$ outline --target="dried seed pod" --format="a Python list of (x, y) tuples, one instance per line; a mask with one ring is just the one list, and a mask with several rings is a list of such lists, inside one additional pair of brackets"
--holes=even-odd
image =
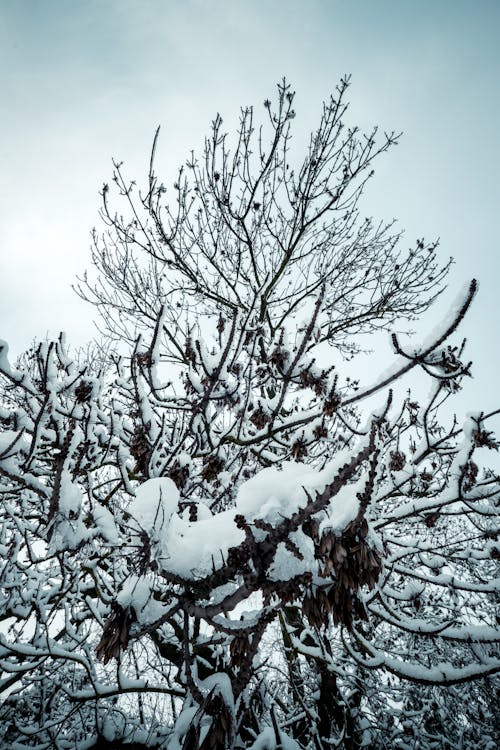
[(328, 432), (327, 428), (323, 425), (319, 425), (314, 428), (313, 432), (313, 436), (317, 439), (319, 440), (328, 437)]
[(320, 375), (311, 372), (310, 366), (300, 372), (300, 381), (302, 386), (310, 388), (314, 391), (317, 396), (321, 396), (325, 389), (325, 373), (322, 371)]
[(181, 465), (178, 461), (176, 461), (169, 470), (167, 475), (174, 483), (179, 490), (182, 490), (185, 486), (188, 480), (190, 473), (189, 466), (185, 464)]
[(130, 607), (124, 608), (117, 602), (113, 602), (111, 614), (105, 622), (101, 638), (96, 648), (96, 656), (106, 664), (113, 658), (118, 660), (121, 652), (126, 650), (129, 642), (130, 627), (135, 620), (135, 615), (133, 611)]
[(90, 400), (92, 393), (92, 384), (86, 380), (82, 380), (75, 388), (74, 392), (76, 403), (84, 403)]
[(341, 624), (351, 629), (354, 617), (366, 618), (364, 606), (358, 594), (359, 589), (363, 586), (373, 589), (377, 582), (381, 571), (382, 563), (380, 554), (367, 543), (368, 523), (364, 517), (359, 521), (353, 521), (338, 537), (330, 530), (323, 534), (320, 541), (316, 543), (316, 550), (319, 563), (319, 575), (332, 581), (327, 594), (330, 609), (321, 604), (321, 595), (314, 594), (317, 601), (315, 607), (307, 601), (305, 615), (309, 611), (311, 616), (310, 622), (318, 622), (318, 607), (324, 618), (330, 610), (335, 624)]
[(390, 471), (399, 471), (403, 469), (405, 465), (406, 461), (406, 456), (403, 452), (399, 451), (391, 451), (389, 455), (390, 456), (389, 467)]
[(334, 386), (327, 395), (323, 404), (323, 413), (327, 416), (333, 416), (338, 409), (341, 403), (341, 399), (335, 390)]
[(297, 462), (308, 455), (307, 444), (303, 438), (300, 438), (292, 444), (291, 448), (291, 452), (292, 456)]
[(151, 453), (151, 447), (148, 438), (145, 426), (139, 422), (136, 426), (129, 445), (130, 452), (136, 463), (134, 469), (134, 473), (138, 473), (144, 475), (148, 475), (148, 466)]
[(479, 470), (477, 464), (470, 459), (466, 464), (461, 467), (461, 471), (463, 483), (463, 490), (466, 492), (470, 491), (476, 483)]
[(234, 636), (230, 645), (230, 651), (232, 663), (235, 667), (240, 667), (247, 655), (250, 644), (247, 635), (244, 633)]
[(255, 425), (258, 429), (262, 429), (269, 423), (270, 419), (269, 415), (265, 413), (260, 403), (256, 409), (254, 409), (250, 417), (250, 422)]
[(210, 455), (204, 458), (201, 476), (206, 482), (213, 482), (216, 480), (223, 469), (225, 464), (223, 459), (216, 455)]

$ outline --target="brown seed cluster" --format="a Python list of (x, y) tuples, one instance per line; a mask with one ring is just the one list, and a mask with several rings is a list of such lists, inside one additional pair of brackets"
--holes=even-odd
[(236, 667), (242, 666), (247, 656), (250, 645), (247, 634), (242, 632), (241, 634), (234, 636), (230, 645), (231, 663)]
[(491, 431), (487, 431), (480, 428), (473, 432), (472, 435), (473, 441), (476, 447), (486, 447), (489, 449), (498, 450), (500, 444), (494, 438), (494, 433)]
[(215, 455), (211, 455), (204, 458), (202, 469), (201, 472), (201, 476), (204, 480), (208, 482), (212, 482), (216, 480), (223, 469), (225, 465), (223, 459)]
[(300, 438), (294, 442), (291, 447), (291, 453), (294, 460), (299, 461), (307, 456), (308, 452), (307, 445), (306, 441), (302, 438)]
[(326, 373), (322, 371), (320, 375), (311, 372), (310, 368), (306, 368), (301, 371), (300, 376), (301, 385), (312, 389), (317, 396), (321, 396), (325, 389), (325, 385)]
[(144, 426), (139, 423), (136, 426), (129, 445), (130, 452), (136, 463), (134, 469), (134, 473), (146, 476), (148, 475), (148, 467), (151, 451), (151, 447)]
[(340, 396), (336, 393), (335, 388), (332, 388), (327, 395), (323, 404), (323, 413), (327, 416), (333, 416), (336, 412), (341, 404), (341, 400)]
[(112, 659), (118, 659), (121, 651), (125, 651), (128, 645), (131, 625), (135, 620), (134, 613), (131, 608), (124, 608), (117, 602), (113, 602), (111, 614), (105, 622), (102, 636), (96, 650), (97, 658), (102, 659), (105, 665)]
[[(317, 556), (320, 565), (319, 576), (332, 581), (323, 587), (317, 587), (307, 593), (302, 604), (303, 610), (311, 625), (320, 627), (328, 622), (330, 614), (335, 625), (344, 625), (351, 630), (354, 618), (366, 619), (365, 607), (359, 595), (360, 590), (364, 585), (373, 590), (380, 575), (382, 564), (381, 555), (367, 542), (368, 525), (364, 517), (360, 522), (354, 521), (339, 536), (330, 531), (316, 541)], [(311, 530), (317, 537), (317, 527)]]
[(189, 466), (185, 464), (183, 466), (176, 460), (169, 470), (167, 475), (174, 483), (179, 490), (182, 490), (185, 486), (190, 475)]
[(392, 471), (400, 471), (404, 468), (406, 461), (406, 457), (404, 453), (400, 451), (391, 451), (389, 455), (390, 455), (389, 468)]
[(284, 333), (285, 332), (281, 331), (280, 337), (277, 345), (271, 354), (268, 361), (272, 364), (282, 373), (285, 368), (286, 364), (289, 358), (289, 354), (284, 346)]
[(89, 401), (92, 395), (92, 385), (88, 381), (82, 380), (75, 388), (74, 392), (76, 403), (84, 403)]
[(264, 429), (265, 425), (269, 423), (270, 419), (269, 415), (265, 412), (260, 404), (257, 408), (253, 410), (249, 418), (252, 423), (259, 429)]
[(321, 424), (316, 426), (313, 431), (313, 436), (318, 440), (329, 437), (328, 436), (328, 430), (324, 424)]
[(462, 487), (465, 492), (469, 492), (477, 482), (477, 478), (479, 469), (476, 463), (469, 459), (461, 468), (462, 483)]

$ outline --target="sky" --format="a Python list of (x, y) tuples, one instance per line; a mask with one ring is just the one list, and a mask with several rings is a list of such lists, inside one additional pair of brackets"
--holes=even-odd
[[(90, 229), (98, 225), (99, 189), (111, 176), (111, 157), (123, 159), (130, 179), (145, 180), (154, 130), (162, 125), (157, 170), (163, 180), (174, 182), (176, 169), (194, 148), (199, 151), (214, 115), (220, 111), (229, 129), (236, 121), (239, 107), (272, 98), (276, 83), (285, 75), (296, 91), (295, 143), (306, 146), (308, 133), (317, 123), (322, 103), (344, 74), (352, 74), (349, 123), (404, 132), (400, 144), (380, 161), (363, 203), (364, 213), (383, 219), (397, 218), (410, 244), (418, 237), (439, 238), (441, 258), (455, 257), (447, 291), (417, 327), (423, 337), (438, 323), (462, 287), (474, 276), (480, 281), (479, 295), (461, 330), (469, 338), (468, 355), (476, 364), (463, 395), (470, 408), (490, 410), (500, 405), (497, 382), (500, 363), (498, 306), (500, 265), (498, 239), (500, 152), (500, 56), (497, 43), (500, 33), (500, 2), (493, 0), (128, 0), (0, 0), (0, 336), (17, 355), (34, 340), (66, 330), (70, 342), (80, 346), (93, 335), (94, 310), (76, 297), (70, 286), (90, 263)], [(391, 364), (388, 345), (379, 354), (380, 364)]]

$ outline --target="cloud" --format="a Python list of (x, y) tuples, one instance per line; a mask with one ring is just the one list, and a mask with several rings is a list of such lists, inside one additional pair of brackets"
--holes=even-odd
[(499, 154), (496, 144), (500, 115), (496, 88), (500, 69), (495, 34), (500, 14), (500, 5), (489, 2), (421, 2), (347, 3), (338, 1), (256, 0), (171, 1), (89, 0), (84, 3), (27, 0), (22, 3), (4, 3), (0, 11), (0, 117), (2, 122), (0, 204), (0, 335), (19, 351), (35, 336), (56, 335), (62, 325), (78, 339), (92, 334), (92, 315), (69, 290), (75, 276), (88, 264), (89, 230), (98, 220), (98, 189), (110, 176), (110, 156), (125, 160), (129, 176), (141, 180), (145, 175), (154, 128), (162, 126), (158, 166), (164, 179), (173, 182), (175, 170), (192, 148), (199, 150), (214, 114), (221, 110), (229, 130), (237, 121), (239, 105), (254, 103), (258, 109), (285, 73), (297, 91), (296, 143), (306, 145), (308, 130), (316, 124), (321, 104), (343, 73), (353, 72), (351, 122), (406, 131), (398, 149), (378, 165), (376, 178), (366, 194), (365, 211), (384, 218), (399, 217), (410, 241), (417, 236), (441, 236), (443, 257), (453, 254), (458, 259), (451, 284), (458, 285), (474, 274), (483, 282), (480, 298), (470, 316), (475, 358), (480, 360), (497, 330), (491, 311), (496, 303), (496, 281), (499, 271), (495, 222)]

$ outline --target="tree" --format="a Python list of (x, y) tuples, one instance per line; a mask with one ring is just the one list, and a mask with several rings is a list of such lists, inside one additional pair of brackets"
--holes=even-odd
[[(363, 374), (349, 380), (342, 365), (361, 351), (360, 336), (416, 319), (442, 290), (449, 264), (439, 266), (435, 245), (420, 240), (405, 253), (394, 227), (360, 218), (358, 204), (374, 160), (398, 140), (344, 127), (346, 79), (326, 104), (300, 167), (289, 163), (294, 96), (286, 82), (279, 85), (276, 106), (265, 100), (266, 125), (256, 129), (253, 108), (243, 109), (233, 147), (216, 117), (201, 160), (191, 156), (170, 191), (155, 175), (156, 132), (145, 192), (126, 180), (121, 163), (114, 162), (114, 193), (125, 208), (114, 211), (108, 184), (102, 190), (105, 235), (94, 233), (93, 266), (98, 276), (83, 278), (78, 291), (98, 307), (106, 342), (85, 357), (70, 357), (64, 339), (38, 344), (11, 367), (5, 343), (0, 350), (1, 619), (2, 743), (13, 748), (314, 748), (486, 748), (494, 746), (494, 676), (499, 667), (495, 613), (499, 478), (493, 470), (479, 469), (477, 456), (499, 448), (482, 412), (471, 413), (463, 426), (441, 415), (471, 368), (453, 337), (477, 290), (474, 281), (430, 344), (409, 348), (393, 333), (394, 363), (391, 373), (374, 382)], [(406, 374), (417, 371), (433, 388), (424, 401), (401, 389)]]

